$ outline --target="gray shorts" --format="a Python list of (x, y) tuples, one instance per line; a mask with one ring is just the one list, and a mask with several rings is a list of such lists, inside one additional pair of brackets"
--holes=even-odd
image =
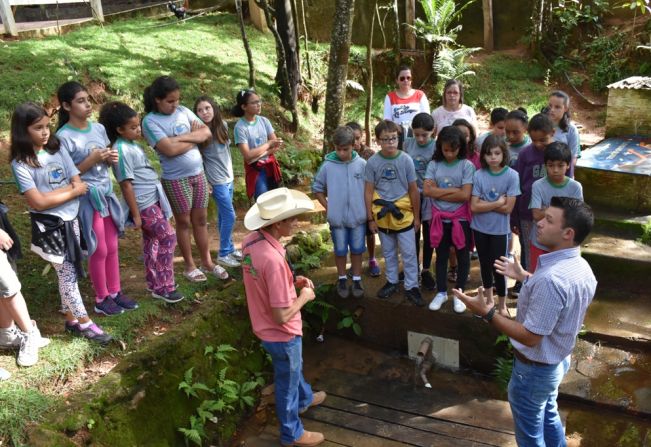
[(2, 250), (0, 250), (0, 298), (10, 298), (16, 295), (21, 289), (21, 285), (16, 274), (8, 260), (7, 254)]

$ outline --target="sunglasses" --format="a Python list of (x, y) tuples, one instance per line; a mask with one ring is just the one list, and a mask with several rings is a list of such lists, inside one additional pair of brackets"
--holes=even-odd
[(406, 81), (410, 81), (412, 79), (411, 76), (400, 76), (399, 79), (399, 81), (403, 82)]

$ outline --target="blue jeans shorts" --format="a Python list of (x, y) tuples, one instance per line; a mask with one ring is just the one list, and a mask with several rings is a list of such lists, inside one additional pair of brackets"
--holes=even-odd
[(356, 255), (363, 254), (366, 250), (365, 246), (366, 224), (361, 224), (354, 228), (338, 227), (332, 227), (330, 228), (333, 241), (335, 256), (347, 256), (350, 247), (350, 253)]

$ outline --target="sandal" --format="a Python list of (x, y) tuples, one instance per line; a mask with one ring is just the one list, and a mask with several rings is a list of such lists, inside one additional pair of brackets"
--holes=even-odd
[(218, 279), (222, 279), (223, 280), (228, 279), (229, 275), (227, 271), (224, 268), (217, 264), (215, 264), (212, 270), (208, 269), (209, 268), (202, 267), (200, 268), (202, 272), (207, 273), (211, 273), (217, 277)]
[(201, 270), (197, 268), (196, 268), (192, 271), (188, 272), (184, 272), (183, 275), (185, 278), (192, 282), (203, 282), (207, 281), (207, 278)]

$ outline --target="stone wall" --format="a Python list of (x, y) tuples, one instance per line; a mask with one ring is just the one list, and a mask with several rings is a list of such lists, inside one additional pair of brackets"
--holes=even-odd
[(651, 135), (651, 90), (615, 89), (609, 89), (606, 123), (606, 137), (611, 137), (634, 134), (641, 135)]

